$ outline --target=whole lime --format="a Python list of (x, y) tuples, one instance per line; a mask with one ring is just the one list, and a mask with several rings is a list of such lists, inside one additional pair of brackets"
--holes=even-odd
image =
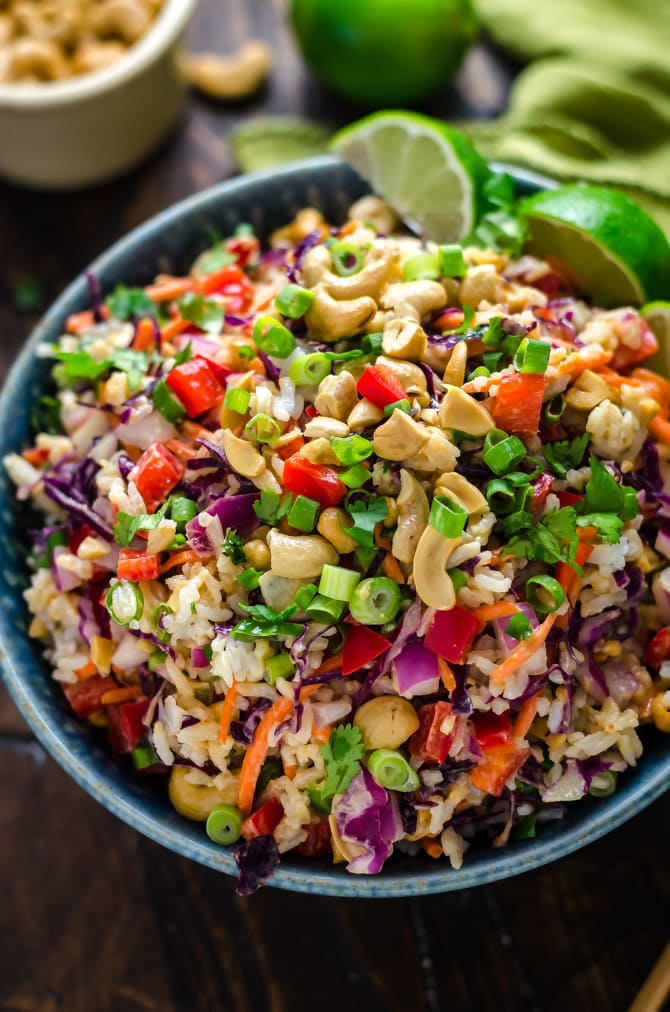
[(360, 104), (373, 108), (394, 105), (413, 105), (428, 98), (451, 80), (477, 32), (477, 21), (471, 0), (293, 0), (291, 11), (292, 22), (305, 58), (317, 76), (334, 91)]

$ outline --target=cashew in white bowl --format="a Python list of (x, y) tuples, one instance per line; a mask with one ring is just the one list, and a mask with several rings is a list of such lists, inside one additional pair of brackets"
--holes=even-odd
[(274, 528), (268, 534), (267, 541), (271, 556), (271, 572), (275, 575), (294, 579), (319, 577), (325, 564), (336, 565), (340, 556), (326, 539), (318, 535), (287, 535)]

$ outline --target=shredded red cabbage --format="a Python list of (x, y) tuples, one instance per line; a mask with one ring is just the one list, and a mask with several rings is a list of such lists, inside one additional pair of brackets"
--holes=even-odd
[(87, 524), (104, 539), (111, 542), (114, 538), (112, 530), (88, 504), (82, 494), (62, 480), (46, 476), (44, 480), (44, 490), (48, 497), (59, 505), (72, 516), (78, 517), (81, 521)]
[(377, 783), (364, 765), (359, 772), (351, 781), (345, 793), (333, 807), (338, 834), (344, 842), (362, 851), (347, 864), (347, 870), (354, 874), (378, 874), (393, 850), (393, 844), (403, 836), (402, 822), (396, 798)]
[(278, 847), (273, 835), (261, 835), (244, 842), (235, 845), (232, 849), (233, 856), (238, 868), (237, 895), (246, 896), (252, 894), (270, 878), (278, 865), (280, 860)]

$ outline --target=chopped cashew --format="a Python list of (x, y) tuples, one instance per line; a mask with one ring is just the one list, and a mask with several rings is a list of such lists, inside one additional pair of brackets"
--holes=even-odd
[(453, 551), (460, 543), (460, 538), (446, 538), (430, 525), (425, 528), (419, 541), (413, 561), (413, 574), (416, 593), (427, 606), (442, 610), (448, 610), (454, 607), (456, 600), (453, 582), (447, 571), (448, 561)]
[(417, 453), (428, 440), (429, 432), (427, 428), (417, 423), (407, 414), (399, 409), (395, 409), (388, 420), (376, 429), (373, 438), (373, 444), (375, 453), (384, 459), (401, 461)]
[(336, 466), (339, 462), (331, 446), (329, 439), (325, 437), (318, 437), (307, 442), (298, 450), (296, 455), (304, 458), (316, 463), (332, 466)]
[(347, 422), (351, 430), (364, 429), (381, 421), (384, 417), (383, 411), (366, 398), (364, 398), (357, 402), (348, 416)]
[(412, 361), (421, 361), (427, 346), (427, 336), (420, 324), (414, 321), (396, 318), (390, 321), (385, 327), (383, 332), (382, 347), (384, 354), (397, 359), (404, 359)]
[(474, 436), (481, 436), (496, 427), (492, 417), (483, 405), (461, 389), (455, 386), (447, 385), (439, 411), (439, 421), (443, 428), (461, 431)]
[(446, 496), (453, 499), (471, 515), (483, 512), (488, 509), (488, 503), (482, 492), (466, 479), (464, 475), (453, 471), (441, 475), (436, 482), (435, 491), (436, 496)]
[(307, 535), (297, 536), (287, 535), (274, 528), (269, 532), (267, 540), (271, 555), (271, 572), (275, 575), (294, 579), (319, 577), (325, 564), (336, 565), (339, 559), (338, 553), (326, 539), (318, 535)]
[(237, 436), (227, 428), (223, 433), (223, 448), (231, 467), (237, 472), (245, 477), (254, 478), (259, 477), (266, 469), (266, 461), (258, 450), (249, 442)]
[(347, 420), (348, 416), (356, 404), (357, 398), (356, 382), (350, 372), (343, 371), (335, 375), (328, 375), (320, 382), (314, 404), (318, 414), (343, 421)]
[(346, 534), (346, 528), (353, 527), (353, 520), (345, 510), (335, 507), (328, 507), (322, 511), (317, 524), (317, 531), (331, 543), (337, 552), (342, 555), (352, 552), (358, 547), (358, 543)]
[(426, 394), (427, 390), (427, 384), (425, 375), (418, 365), (413, 363), (396, 358), (387, 358), (384, 356), (379, 356), (376, 363), (385, 367), (391, 370), (398, 378), (409, 396), (416, 396), (420, 397)]
[(466, 341), (459, 341), (452, 350), (443, 374), (443, 383), (446, 385), (452, 385), (458, 387), (463, 385), (467, 364), (468, 350)]
[(429, 508), (427, 497), (422, 487), (413, 475), (406, 469), (400, 471), (401, 489), (396, 501), (398, 510), (397, 528), (394, 534), (392, 542), (392, 555), (401, 562), (412, 563), (419, 539), (428, 522)]
[(436, 428), (429, 428), (427, 440), (419, 450), (404, 461), (405, 466), (416, 470), (433, 472), (438, 470), (447, 471), (453, 470), (460, 451), (449, 439), (445, 433)]
[(338, 419), (320, 415), (309, 421), (304, 428), (304, 435), (309, 438), (322, 437), (346, 437), (349, 433), (349, 427), (347, 423)]

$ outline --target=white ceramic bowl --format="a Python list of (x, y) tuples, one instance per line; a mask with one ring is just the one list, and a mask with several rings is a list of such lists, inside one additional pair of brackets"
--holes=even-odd
[(106, 68), (58, 82), (20, 85), (0, 83), (0, 175), (18, 183), (47, 188), (71, 188), (99, 182), (119, 174), (137, 164), (166, 134), (175, 122), (183, 105), (185, 86), (179, 76), (176, 58), (177, 45), (197, 4), (197, 0), (165, 0), (164, 6), (149, 30), (118, 62)]

